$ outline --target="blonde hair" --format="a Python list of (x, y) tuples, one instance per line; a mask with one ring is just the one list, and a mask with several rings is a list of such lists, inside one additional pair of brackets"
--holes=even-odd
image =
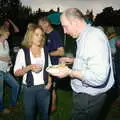
[(33, 40), (32, 42), (32, 37), (36, 29), (40, 29), (41, 33), (41, 42), (40, 47), (43, 47), (45, 42), (45, 35), (41, 27), (38, 25), (31, 23), (29, 24), (28, 25), (27, 30), (23, 40), (22, 42), (22, 46), (29, 48), (32, 46)]
[(0, 36), (3, 36), (7, 34), (8, 36), (9, 34), (10, 33), (8, 28), (2, 26), (1, 28), (0, 26)]

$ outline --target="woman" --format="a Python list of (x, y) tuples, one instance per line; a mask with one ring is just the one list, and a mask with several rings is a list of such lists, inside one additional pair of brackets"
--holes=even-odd
[[(34, 24), (30, 24), (29, 23), (28, 28), (23, 41), (22, 44), (24, 48), (19, 50), (17, 55), (15, 64), (14, 69), (14, 74), (17, 76), (23, 76), (23, 99), (24, 103), (26, 120), (35, 120), (36, 110), (38, 110), (41, 114), (42, 120), (47, 120), (49, 119), (48, 114), (49, 105), (50, 101), (50, 92), (49, 90), (51, 86), (51, 79), (50, 77), (45, 70), (45, 69), (49, 64), (50, 66), (50, 61), (49, 56), (47, 60), (48, 53), (46, 49), (45, 47), (44, 49), (44, 44), (45, 40), (44, 33), (41, 28), (40, 26)], [(27, 55), (29, 55), (29, 60), (28, 59)], [(27, 49), (27, 53), (25, 52)], [(27, 62), (29, 61), (29, 63)]]
[(5, 108), (5, 106), (3, 104), (3, 85), (4, 81), (12, 88), (12, 92), (10, 93), (12, 93), (10, 99), (10, 107), (12, 107), (16, 105), (17, 101), (18, 94), (19, 90), (19, 85), (16, 81), (14, 77), (9, 73), (8, 68), (9, 70), (9, 65), (11, 61), (11, 59), (9, 55), (9, 47), (8, 43), (6, 39), (8, 38), (9, 34), (9, 30), (7, 28), (3, 27), (1, 27), (0, 30), (0, 112), (4, 113), (5, 114), (9, 113), (11, 111), (7, 108)]

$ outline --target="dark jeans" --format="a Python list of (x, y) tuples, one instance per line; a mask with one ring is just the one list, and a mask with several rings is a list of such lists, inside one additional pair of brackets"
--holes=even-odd
[(44, 88), (44, 85), (35, 86), (27, 88), (27, 87), (23, 85), (23, 99), (25, 111), (25, 114), (26, 120), (34, 120), (36, 119), (36, 115), (37, 111), (40, 112), (40, 117), (41, 115), (42, 120), (47, 120), (49, 119), (48, 114), (49, 107), (50, 101), (50, 91), (48, 89)]
[(105, 93), (103, 94), (98, 95), (94, 96), (92, 96), (87, 94), (81, 93), (75, 93), (74, 91), (73, 96), (73, 107), (72, 116), (72, 120), (97, 120), (97, 118), (104, 103), (106, 96), (106, 94)]
[(3, 103), (3, 90), (4, 92), (3, 87), (4, 89), (3, 85), (4, 87), (4, 82), (5, 82), (11, 87), (12, 91), (11, 90), (10, 104), (9, 106), (15, 106), (17, 102), (17, 99), (19, 91), (19, 85), (13, 76), (8, 72), (4, 73), (6, 72), (0, 71), (0, 111), (2, 111), (5, 107)]

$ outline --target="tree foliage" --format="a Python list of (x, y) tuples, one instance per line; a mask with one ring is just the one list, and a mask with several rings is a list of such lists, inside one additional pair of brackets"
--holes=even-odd
[[(18, 24), (21, 28), (26, 27), (27, 23), (30, 22), (36, 22), (37, 18), (39, 17), (46, 16), (52, 13), (57, 12), (51, 9), (50, 11), (46, 12), (40, 8), (37, 10), (33, 12), (31, 8), (23, 5), (22, 4), (20, 1), (21, 0), (0, 0), (0, 18), (7, 18), (11, 19)], [(115, 10), (111, 7), (107, 7), (105, 8), (104, 8), (102, 12), (96, 16), (94, 23), (95, 25), (108, 26), (116, 26), (120, 25), (120, 8), (119, 10)], [(87, 17), (88, 19), (88, 15), (86, 15)]]
[(20, 1), (18, 0), (0, 0), (0, 16), (5, 17), (11, 17), (11, 18), (17, 15), (18, 13), (19, 6), (21, 5)]
[(108, 26), (116, 26), (120, 25), (120, 8), (119, 10), (115, 10), (111, 7), (107, 7), (105, 8), (104, 8), (102, 12), (96, 16), (95, 23), (95, 25)]

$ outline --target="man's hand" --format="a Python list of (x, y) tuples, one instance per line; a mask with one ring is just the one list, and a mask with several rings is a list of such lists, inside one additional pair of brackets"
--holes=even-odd
[(72, 64), (74, 60), (74, 58), (72, 57), (61, 57), (60, 59), (59, 57), (59, 62), (61, 63), (65, 63), (68, 64), (66, 63)]

